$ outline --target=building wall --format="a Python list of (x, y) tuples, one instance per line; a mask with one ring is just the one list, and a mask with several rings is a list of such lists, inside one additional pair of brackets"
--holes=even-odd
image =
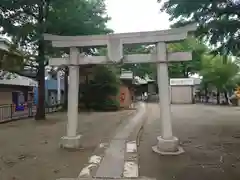
[[(50, 103), (50, 99), (53, 99), (50, 97), (54, 97), (55, 99), (55, 95), (56, 93), (56, 97), (57, 99), (57, 94), (58, 84), (57, 80), (53, 79), (47, 79), (49, 80), (45, 80), (45, 99), (46, 103), (51, 104), (53, 103)], [(38, 100), (38, 87), (34, 87), (34, 103), (37, 104)], [(62, 92), (64, 92), (64, 79), (61, 79), (60, 86)], [(61, 100), (63, 100), (63, 95), (62, 98)], [(50, 92), (55, 92), (53, 93)]]
[(171, 86), (171, 92), (170, 90), (171, 98), (171, 103), (174, 104), (189, 104), (193, 103), (193, 87), (191, 86)]
[(12, 92), (10, 91), (8, 92), (0, 92), (0, 105), (8, 105), (12, 104)]
[(156, 94), (156, 84), (154, 83), (148, 83), (148, 93), (149, 95)]
[[(50, 80), (45, 80), (45, 85), (46, 89), (51, 90), (57, 90), (58, 88), (58, 84), (57, 80), (53, 79), (48, 79)], [(64, 90), (64, 79), (61, 79), (60, 84), (60, 89), (63, 90)]]
[(21, 86), (14, 86), (16, 87), (8, 88), (8, 92), (12, 93), (11, 94), (11, 103), (8, 104), (14, 104), (22, 102), (21, 103), (21, 104), (24, 103), (28, 102), (33, 100), (33, 87)]
[(32, 89), (30, 87), (20, 86), (0, 85), (0, 105), (9, 105), (15, 103), (19, 101), (19, 93), (22, 93), (23, 95), (23, 101), (26, 102), (29, 100), (30, 100), (30, 94), (28, 94), (32, 92)]

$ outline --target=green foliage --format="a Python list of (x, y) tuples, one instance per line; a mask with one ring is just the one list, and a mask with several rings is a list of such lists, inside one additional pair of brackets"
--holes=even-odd
[(119, 100), (118, 100), (114, 98), (115, 99), (109, 98), (108, 98), (104, 100), (99, 105), (97, 108), (94, 109), (98, 110), (111, 111), (115, 111), (119, 110), (120, 106), (120, 104)]
[[(134, 75), (144, 78), (147, 74), (148, 75), (151, 77), (155, 77), (156, 75), (156, 64), (146, 63), (142, 63), (138, 64), (124, 64), (120, 67), (125, 70), (131, 71), (135, 74)], [(137, 45), (129, 45), (124, 48), (124, 53), (127, 54), (147, 54), (151, 53), (153, 46)]]
[[(192, 52), (193, 59), (190, 61), (178, 63), (170, 63), (169, 66), (169, 76), (173, 78), (189, 77), (189, 75), (192, 75), (199, 72), (201, 68), (201, 60), (203, 55), (207, 53), (208, 53), (208, 48), (201, 42), (196, 40), (196, 39), (191, 38), (179, 43), (168, 44), (168, 52)], [(146, 63), (144, 64), (124, 64), (120, 67), (123, 69), (132, 71), (136, 76), (145, 77), (146, 74), (153, 78), (155, 78), (157, 73), (156, 70), (156, 64)], [(134, 54), (138, 53), (142, 54), (151, 53), (151, 50), (153, 50), (154, 46), (131, 46), (124, 49), (126, 54)]]
[(61, 35), (80, 35), (99, 34), (105, 33), (111, 31), (107, 29), (105, 23), (110, 19), (106, 14), (105, 4), (103, 0), (96, 0), (92, 1), (84, 0), (30, 0), (32, 1), (26, 0), (17, 1), (5, 0), (1, 0), (1, 12), (0, 17), (1, 21), (0, 26), (4, 28), (1, 33), (5, 33), (13, 38), (16, 43), (20, 43), (20, 45), (33, 45), (29, 48), (36, 50), (38, 45), (38, 40), (41, 39), (42, 33), (51, 33)]
[(114, 71), (111, 68), (103, 66), (96, 66), (94, 69), (93, 73), (94, 79), (91, 81), (86, 85), (82, 100), (88, 108), (91, 108), (97, 110), (115, 110), (119, 109), (119, 102), (117, 98), (117, 97), (119, 90), (120, 81), (118, 77)]
[(0, 50), (0, 70), (10, 71), (11, 72), (17, 72), (21, 71), (24, 67), (24, 55), (23, 55), (15, 50), (11, 50), (11, 49), (8, 51)]
[[(61, 51), (53, 49), (49, 44), (43, 40), (43, 33), (47, 33), (61, 35), (79, 35), (100, 34), (109, 32), (105, 24), (109, 19), (105, 11), (106, 11), (105, 7), (104, 0), (30, 0), (1, 0), (0, 9), (0, 26), (2, 29), (0, 33), (10, 36), (17, 47), (26, 52), (32, 57), (30, 61), (35, 61), (27, 64), (36, 64), (37, 72), (37, 79), (39, 83), (38, 103), (36, 119), (44, 119), (45, 117), (44, 107), (45, 87), (44, 88), (45, 65), (47, 65), (47, 59), (46, 57), (54, 55), (60, 56), (68, 51), (61, 49)], [(89, 49), (84, 49), (84, 51), (89, 51)]]
[(196, 40), (197, 39), (190, 38), (180, 43), (169, 44), (168, 49), (169, 52), (192, 52), (192, 60), (190, 61), (178, 63), (173, 63), (169, 65), (169, 76), (173, 78), (185, 78), (190, 76), (188, 75), (192, 75), (199, 72), (201, 68), (201, 60), (203, 55), (208, 53), (208, 49), (207, 48), (203, 43)]
[[(199, 24), (198, 31), (197, 29), (196, 35), (201, 38), (204, 38), (210, 42), (215, 47), (216, 53), (221, 53), (225, 55), (227, 54), (231, 54), (236, 56), (240, 56), (240, 41), (239, 43), (240, 36), (239, 32), (240, 22), (240, 15), (239, 11), (240, 7), (240, 4), (238, 0), (199, 0), (195, 1), (183, 0), (169, 0), (164, 3), (161, 10), (167, 12), (170, 16), (170, 20), (174, 20), (175, 24), (173, 25), (176, 27), (195, 22)], [(162, 0), (158, 0), (159, 2)]]
[(222, 92), (232, 90), (236, 85), (236, 77), (239, 71), (239, 67), (232, 59), (219, 56), (214, 57), (212, 56), (205, 56), (205, 57), (202, 61), (202, 71), (201, 69), (200, 74), (203, 78), (202, 82), (203, 86), (213, 87), (217, 89), (218, 91)]

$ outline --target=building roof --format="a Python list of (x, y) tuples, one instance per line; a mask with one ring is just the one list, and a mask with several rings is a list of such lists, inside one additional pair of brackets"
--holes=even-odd
[(133, 79), (133, 72), (131, 71), (122, 71), (120, 75), (120, 79), (124, 79), (129, 80)]
[(38, 83), (32, 79), (22, 76), (19, 75), (15, 73), (11, 73), (7, 71), (0, 70), (0, 84), (10, 85), (27, 86), (38, 86)]
[(17, 78), (13, 79), (8, 79), (0, 80), (0, 84), (6, 85), (10, 85), (25, 86), (31, 86), (29, 87), (33, 86), (31, 87), (36, 86), (38, 86), (38, 83), (35, 81), (29, 78)]
[(9, 46), (10, 42), (9, 41), (5, 39), (0, 37), (0, 49), (1, 51), (5, 51), (8, 52), (9, 50)]
[(196, 85), (200, 85), (201, 83), (201, 78), (193, 78), (194, 80), (194, 84)]
[(176, 86), (181, 85), (179, 86), (184, 85), (189, 85), (193, 86), (200, 85), (201, 81), (201, 79), (199, 78), (171, 78), (170, 81), (170, 85), (172, 86)]
[(142, 78), (138, 76), (134, 76), (132, 71), (122, 71), (121, 76), (120, 74), (120, 79), (125, 80), (133, 80), (133, 84), (140, 85), (148, 84), (149, 82), (153, 82), (156, 80), (152, 80), (147, 74), (144, 78)]
[(3, 42), (9, 45), (10, 44), (12, 43), (7, 39), (2, 37), (0, 37), (0, 42)]

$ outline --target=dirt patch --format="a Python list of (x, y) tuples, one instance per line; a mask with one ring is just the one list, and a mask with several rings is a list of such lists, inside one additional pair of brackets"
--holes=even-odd
[(168, 156), (161, 156), (152, 152), (151, 147), (156, 144), (156, 137), (160, 135), (160, 123), (159, 116), (160, 112), (157, 106), (153, 104), (149, 106), (151, 108), (149, 116), (151, 116), (146, 123), (144, 127), (144, 131), (142, 135), (139, 149), (140, 155), (140, 175), (142, 176), (153, 177), (162, 180), (211, 180), (215, 179), (222, 180), (238, 180), (240, 176), (240, 129), (239, 108), (214, 106), (194, 105), (176, 105), (172, 106), (172, 112), (173, 130), (174, 134), (181, 140), (181, 144), (184, 148), (186, 152), (182, 155), (174, 157)]
[(120, 112), (98, 113), (82, 113), (79, 116), (79, 129), (78, 127), (79, 134), (83, 134), (82, 143), (82, 148), (79, 150), (70, 152), (59, 148), (59, 143), (60, 137), (65, 135), (66, 131), (66, 113), (56, 113), (47, 116), (48, 120), (44, 121), (39, 121), (37, 122), (32, 119), (18, 121), (0, 125), (0, 142), (1, 146), (0, 151), (0, 179), (3, 180), (54, 180), (58, 178), (68, 177), (77, 177), (79, 173), (96, 147), (98, 146), (100, 142), (107, 142), (114, 135), (115, 130), (122, 121), (127, 120), (129, 115), (134, 111), (118, 111)]

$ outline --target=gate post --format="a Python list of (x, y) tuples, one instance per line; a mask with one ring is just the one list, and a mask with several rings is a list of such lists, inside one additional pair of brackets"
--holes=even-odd
[(78, 101), (79, 81), (79, 66), (77, 66), (78, 62), (78, 58), (79, 52), (77, 48), (75, 47), (71, 47), (70, 50), (70, 57), (69, 76), (69, 81), (68, 88), (69, 86), (68, 93), (68, 108), (67, 115), (68, 119), (67, 126), (67, 136), (62, 137), (62, 139), (61, 146), (65, 148), (78, 148), (80, 145), (80, 139), (81, 135), (77, 135), (78, 121)]
[(159, 94), (160, 119), (161, 123), (161, 136), (158, 136), (157, 139), (158, 140), (157, 145), (152, 147), (153, 151), (163, 155), (168, 155), (180, 154), (184, 152), (182, 148), (180, 147), (179, 146), (179, 142), (178, 138), (173, 136), (172, 131), (171, 113), (170, 106), (170, 99), (169, 84), (168, 65), (167, 52), (167, 48), (166, 43), (162, 42), (158, 42), (160, 43), (157, 43), (157, 62), (158, 60), (157, 69), (157, 75)]

